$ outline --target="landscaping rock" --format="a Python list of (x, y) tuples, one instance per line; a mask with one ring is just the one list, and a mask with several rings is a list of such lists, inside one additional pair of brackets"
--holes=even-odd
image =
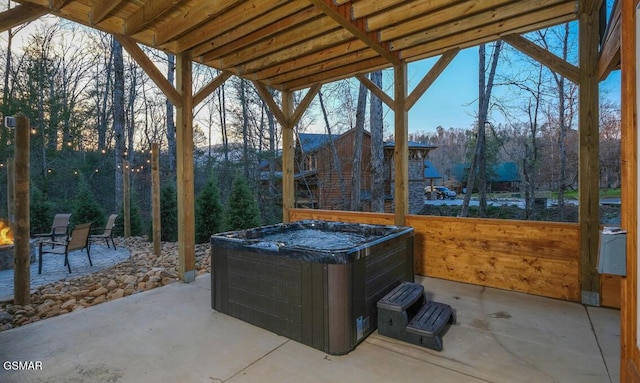
[[(177, 243), (162, 243), (160, 256), (153, 254), (153, 245), (142, 237), (116, 238), (116, 246), (130, 249), (131, 257), (123, 262), (95, 273), (49, 284), (38, 288), (31, 295), (31, 304), (23, 306), (15, 305), (10, 301), (0, 303), (0, 331), (8, 330), (44, 319), (67, 313), (158, 287), (177, 282)], [(196, 245), (196, 274), (200, 275), (210, 272), (210, 257), (209, 244)]]

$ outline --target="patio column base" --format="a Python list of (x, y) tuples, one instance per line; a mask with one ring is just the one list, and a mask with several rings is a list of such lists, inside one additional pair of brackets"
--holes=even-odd
[(196, 276), (196, 274), (195, 270), (191, 270), (189, 271), (185, 271), (184, 274), (179, 276), (182, 282), (185, 283), (189, 283), (194, 281)]
[(600, 295), (598, 292), (586, 291), (583, 290), (581, 294), (581, 303), (585, 305), (596, 306), (600, 306)]

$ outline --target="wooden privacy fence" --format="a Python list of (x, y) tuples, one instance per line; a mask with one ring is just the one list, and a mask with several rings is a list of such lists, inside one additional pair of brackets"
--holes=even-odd
[[(565, 223), (507, 220), (408, 215), (405, 223), (415, 229), (414, 252), (416, 274), (427, 276), (573, 301), (580, 301), (579, 266), (579, 224)], [(393, 214), (300, 209), (291, 209), (290, 220), (312, 219), (377, 224), (394, 224)]]

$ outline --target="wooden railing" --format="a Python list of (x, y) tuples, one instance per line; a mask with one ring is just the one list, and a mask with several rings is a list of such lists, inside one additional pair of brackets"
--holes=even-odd
[[(408, 215), (406, 219), (407, 225), (415, 229), (414, 247), (415, 271), (421, 275), (522, 292), (572, 301), (580, 301), (579, 272), (579, 224), (546, 222)], [(394, 224), (393, 214), (302, 209), (291, 209), (290, 220), (311, 219), (378, 224)]]

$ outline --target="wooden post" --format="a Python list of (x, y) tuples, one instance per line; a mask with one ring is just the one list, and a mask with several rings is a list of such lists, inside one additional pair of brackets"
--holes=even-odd
[(394, 109), (395, 139), (394, 151), (395, 171), (395, 190), (394, 194), (395, 208), (395, 225), (405, 225), (405, 217), (408, 213), (408, 200), (409, 196), (408, 189), (408, 113), (405, 107), (407, 95), (407, 64), (403, 62), (399, 65), (394, 66), (394, 81), (395, 105)]
[(580, 68), (579, 105), (579, 215), (580, 237), (580, 265), (581, 299), (583, 304), (598, 306), (600, 302), (600, 282), (597, 270), (597, 258), (599, 245), (599, 96), (597, 67), (599, 55), (599, 9), (590, 5), (592, 0), (582, 0), (579, 22), (579, 56)]
[(621, 227), (627, 231), (626, 242), (626, 277), (621, 278), (621, 301), (620, 322), (621, 326), (620, 339), (620, 382), (640, 382), (640, 350), (638, 343), (638, 252), (639, 174), (640, 169), (639, 154), (640, 148), (638, 130), (638, 86), (640, 82), (637, 71), (638, 49), (638, 37), (640, 22), (640, 10), (636, 7), (637, 1), (626, 1), (621, 1), (621, 26), (622, 30), (621, 51), (621, 161)]
[(7, 204), (8, 222), (11, 228), (12, 232), (15, 232), (15, 193), (15, 173), (14, 158), (8, 158), (7, 163)]
[(160, 195), (159, 157), (159, 143), (152, 143), (151, 156), (152, 186), (152, 220), (153, 242), (153, 251), (155, 255), (160, 255), (161, 251), (161, 226)]
[(128, 239), (131, 235), (130, 214), (131, 209), (130, 206), (130, 166), (128, 161), (124, 159), (123, 164), (123, 215), (124, 237)]
[(29, 181), (30, 175), (29, 169), (30, 157), (30, 128), (28, 118), (21, 116), (16, 116), (15, 139), (15, 161), (14, 165), (15, 171), (15, 208), (14, 259), (15, 263), (14, 270), (14, 303), (17, 305), (26, 305), (30, 303), (30, 213), (29, 215), (30, 203)]
[(289, 212), (295, 205), (294, 164), (294, 136), (293, 127), (290, 122), (293, 111), (293, 93), (289, 91), (282, 91), (282, 110), (287, 123), (283, 128), (283, 174), (282, 178), (283, 204), (283, 222), (286, 223), (290, 222)]
[(178, 275), (181, 281), (187, 283), (195, 280), (195, 216), (193, 146), (193, 101), (192, 78), (192, 60), (189, 52), (184, 52), (177, 55), (176, 66), (176, 88), (182, 99), (181, 106), (178, 106), (176, 115), (177, 167), (178, 235)]

